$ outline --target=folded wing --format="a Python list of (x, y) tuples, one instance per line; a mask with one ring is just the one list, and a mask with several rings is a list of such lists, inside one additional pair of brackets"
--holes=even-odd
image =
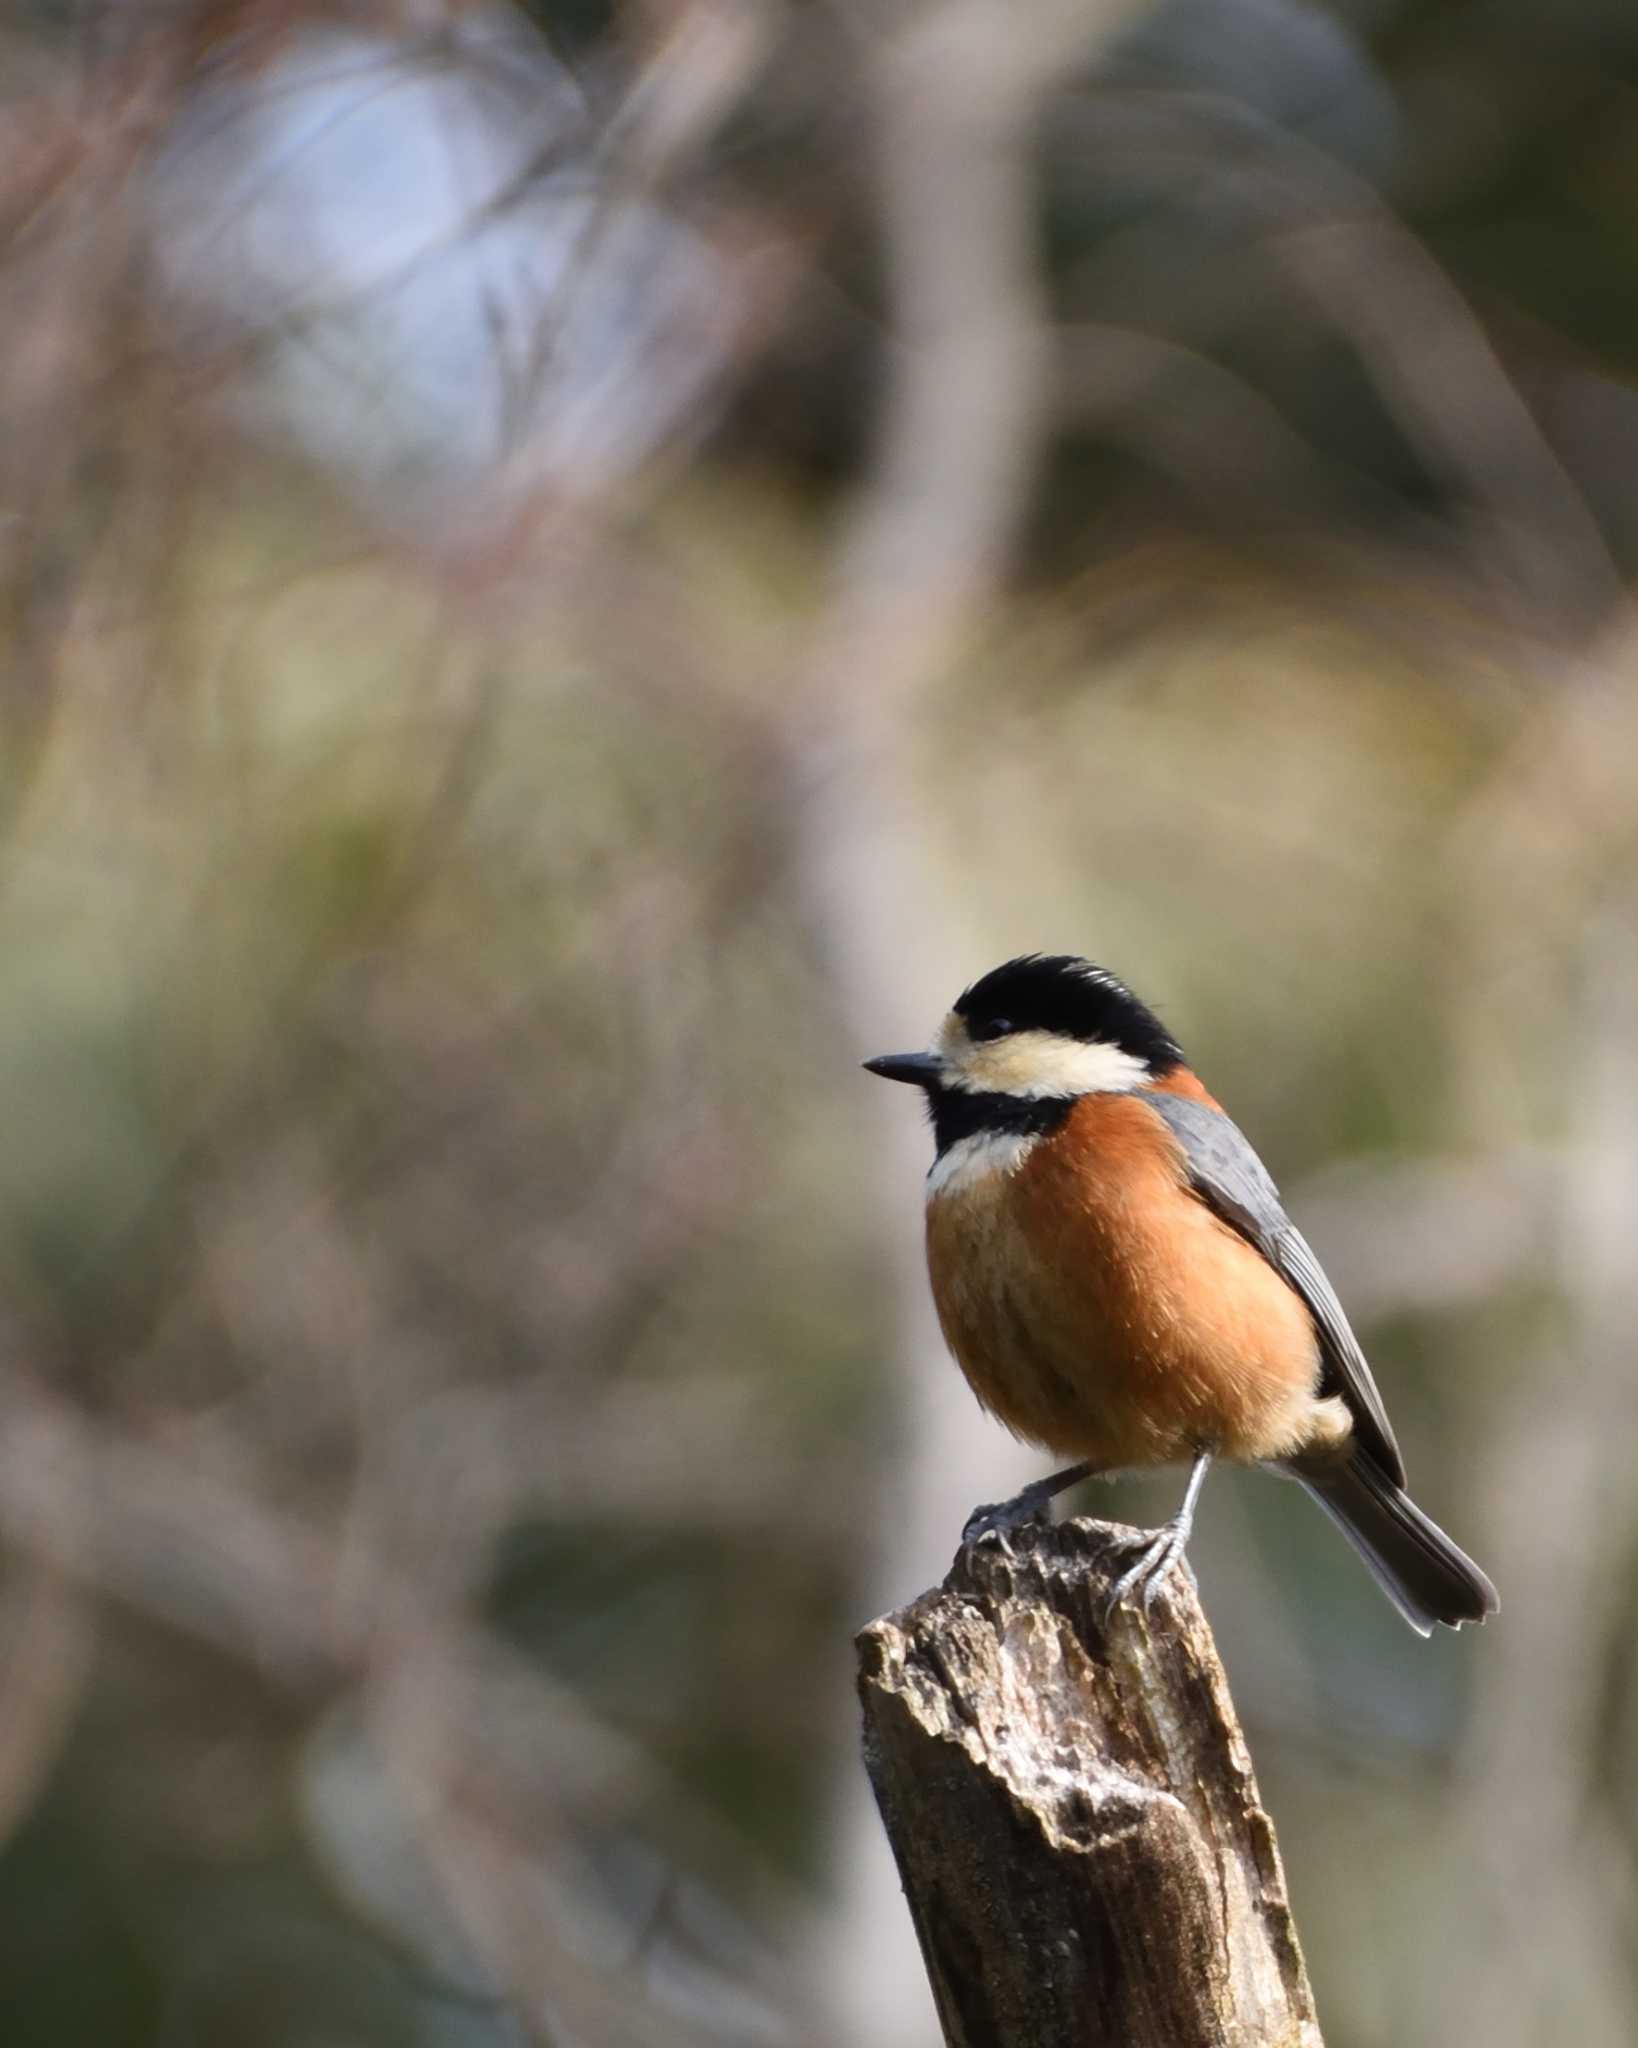
[(1406, 1483), (1402, 1459), (1369, 1366), (1336, 1295), (1311, 1248), (1285, 1214), (1276, 1185), (1247, 1139), (1225, 1113), (1196, 1101), (1155, 1090), (1142, 1097), (1165, 1121), (1184, 1152), (1193, 1190), (1230, 1226), (1248, 1240), (1303, 1300), (1314, 1320), (1322, 1355), (1321, 1395), (1340, 1395), (1353, 1417), (1358, 1446), (1397, 1488)]

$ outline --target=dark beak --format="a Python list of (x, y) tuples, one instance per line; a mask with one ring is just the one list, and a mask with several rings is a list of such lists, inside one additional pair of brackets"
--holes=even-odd
[(883, 1078), (928, 1088), (936, 1086), (942, 1071), (942, 1062), (936, 1055), (927, 1053), (906, 1053), (872, 1058), (863, 1063), (866, 1070)]

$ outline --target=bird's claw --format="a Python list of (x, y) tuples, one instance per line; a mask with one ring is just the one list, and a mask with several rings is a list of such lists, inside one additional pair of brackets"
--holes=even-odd
[(1007, 1548), (1007, 1540), (1021, 1529), (1046, 1517), (1050, 1511), (1047, 1503), (1037, 1500), (1024, 1500), (1022, 1496), (996, 1503), (984, 1504), (974, 1508), (963, 1526), (961, 1541), (963, 1549), (974, 1546), (993, 1536), (1003, 1548)]
[(1067, 1489), (1092, 1475), (1092, 1465), (1082, 1462), (1032, 1482), (1004, 1501), (978, 1506), (968, 1517), (962, 1531), (962, 1548), (977, 1544), (988, 1536), (995, 1536), (1003, 1548), (1007, 1548), (1007, 1538), (1026, 1526), (1050, 1520), (1052, 1502)]
[(1149, 1613), (1162, 1583), (1182, 1560), (1190, 1531), (1189, 1524), (1181, 1515), (1163, 1525), (1149, 1537), (1135, 1563), (1127, 1569), (1115, 1583), (1105, 1605), (1105, 1624), (1111, 1622), (1118, 1609), (1136, 1592), (1141, 1590), (1144, 1613)]

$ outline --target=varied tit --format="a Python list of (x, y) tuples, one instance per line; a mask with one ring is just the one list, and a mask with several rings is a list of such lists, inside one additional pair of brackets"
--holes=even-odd
[(1019, 1436), (1078, 1462), (970, 1521), (967, 1536), (1019, 1524), (1089, 1473), (1193, 1461), (1184, 1506), (1119, 1582), (1114, 1599), (1154, 1585), (1184, 1551), (1202, 1478), (1214, 1456), (1272, 1465), (1297, 1478), (1346, 1533), (1408, 1623), (1419, 1632), (1481, 1620), (1499, 1605), (1491, 1581), (1406, 1495), (1403, 1463), (1365, 1357), (1314, 1254), (1284, 1212), (1276, 1187), (1250, 1144), (1196, 1077), (1160, 1020), (1113, 975), (1079, 957), (1031, 955), (1005, 963), (964, 991), (927, 1052), (868, 1060), (869, 1071), (925, 1090), (937, 1152), (927, 1183), (927, 1252), (932, 1290), (944, 1337), (981, 1403)]

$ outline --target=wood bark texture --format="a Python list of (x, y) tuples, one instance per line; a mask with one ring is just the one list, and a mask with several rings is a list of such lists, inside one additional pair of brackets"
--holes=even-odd
[(1275, 1840), (1208, 1626), (1186, 1566), (1163, 1580), (1147, 1613), (1138, 1601), (1107, 1613), (1111, 1587), (1133, 1560), (1141, 1532), (1104, 1522), (1032, 1526), (962, 1550), (943, 1585), (867, 1627), (858, 1638), (866, 1763), (903, 1881), (947, 2042), (960, 2048), (1322, 2048)]

